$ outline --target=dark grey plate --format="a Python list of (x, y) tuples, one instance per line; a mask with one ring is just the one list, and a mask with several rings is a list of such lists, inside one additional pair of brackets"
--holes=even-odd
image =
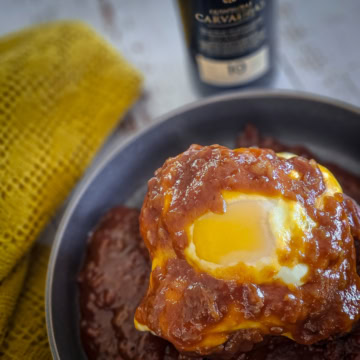
[(86, 359), (80, 343), (78, 326), (79, 320), (76, 279), (84, 254), (87, 236), (102, 214), (111, 207), (118, 204), (124, 204), (140, 207), (146, 188), (146, 183), (156, 169), (169, 157), (184, 151), (190, 144), (195, 143), (203, 145), (217, 143), (232, 147), (237, 133), (243, 129), (245, 123), (252, 122), (265, 133), (272, 135), (287, 143), (299, 143), (307, 146), (326, 160), (334, 161), (360, 175), (360, 110), (342, 103), (309, 95), (289, 92), (257, 92), (235, 93), (203, 100), (175, 111), (162, 118), (159, 124), (146, 130), (133, 139), (112, 149), (111, 153), (90, 172), (79, 185), (65, 213), (56, 236), (49, 264), (46, 294), (46, 312), (48, 332), (52, 352), (55, 359)]

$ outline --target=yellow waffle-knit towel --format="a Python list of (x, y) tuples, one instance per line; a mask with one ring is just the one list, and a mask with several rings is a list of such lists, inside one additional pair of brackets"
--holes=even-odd
[(31, 255), (29, 251), (40, 232), (82, 174), (106, 137), (140, 94), (142, 76), (110, 46), (85, 24), (73, 20), (41, 25), (12, 34), (0, 39), (0, 358), (15, 359), (41, 359), (50, 357), (46, 341), (43, 308), (43, 295), (47, 252), (37, 250)]

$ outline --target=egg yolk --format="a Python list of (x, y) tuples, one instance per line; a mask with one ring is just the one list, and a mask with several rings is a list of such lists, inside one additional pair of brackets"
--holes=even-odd
[(202, 259), (211, 263), (222, 265), (233, 265), (239, 262), (253, 262), (265, 256), (269, 249), (275, 245), (269, 224), (268, 217), (268, 212), (265, 206), (262, 205), (260, 201), (252, 200), (236, 201), (227, 206), (226, 212), (223, 214), (208, 213), (196, 220), (193, 227), (193, 241), (196, 248), (197, 255)]
[[(219, 155), (215, 151), (211, 158), (217, 160), (208, 175), (206, 165), (198, 165), (196, 156), (194, 162), (188, 162), (189, 152), (185, 157), (186, 166), (194, 166), (195, 174), (190, 169), (181, 188), (184, 171), (178, 172), (177, 159), (171, 159), (163, 173), (157, 173), (159, 183), (154, 183), (155, 194), (160, 193), (164, 199), (162, 208), (157, 198), (147, 197), (143, 214), (143, 234), (152, 253), (152, 275), (144, 304), (140, 306), (135, 319), (136, 329), (143, 331), (151, 331), (166, 338), (185, 351), (206, 353), (229, 339), (229, 335), (239, 330), (257, 329), (254, 333), (281, 335), (298, 341), (303, 334), (309, 336), (306, 328), (300, 336), (296, 328), (308, 321), (313, 304), (317, 301), (322, 304), (328, 299), (327, 292), (321, 299), (321, 289), (313, 287), (319, 273), (314, 262), (313, 252), (323, 245), (325, 223), (319, 216), (313, 216), (332, 204), (330, 197), (342, 192), (341, 186), (329, 170), (313, 161), (308, 164), (289, 161), (287, 166), (281, 167), (282, 175), (279, 182), (288, 175), (283, 189), (292, 189), (296, 197), (280, 191), (267, 191), (264, 187), (243, 188), (235, 182), (224, 182), (220, 188), (210, 182), (227, 172), (215, 172)], [(188, 203), (184, 209), (180, 206), (200, 192), (199, 188), (203, 191), (213, 190), (219, 200), (215, 211), (212, 206), (198, 206), (196, 201)], [(239, 166), (239, 181), (242, 162), (225, 154), (225, 158), (235, 169)], [(311, 181), (304, 170), (317, 170), (316, 182)], [(289, 159), (297, 155), (288, 153), (278, 153), (278, 158)], [(212, 204), (211, 192), (208, 198), (199, 196), (207, 205)], [(190, 337), (182, 337), (193, 331), (195, 335), (193, 343), (187, 342)], [(167, 225), (175, 232), (176, 236), (161, 230)], [(228, 153), (232, 155), (236, 152), (246, 154), (250, 150), (238, 149)], [(219, 313), (222, 301), (226, 302), (224, 315)], [(158, 207), (153, 216), (149, 215), (154, 203)], [(320, 172), (322, 176), (323, 190), (320, 194)], [(169, 178), (173, 180), (178, 178), (171, 187), (168, 183)], [(155, 226), (150, 228), (149, 219), (155, 221)], [(176, 239), (180, 239), (178, 249), (174, 246)], [(201, 188), (208, 178), (209, 187)], [(313, 206), (318, 212), (309, 211), (309, 206)], [(329, 294), (338, 289), (329, 287)], [(278, 190), (271, 183), (274, 177), (268, 188)], [(315, 190), (318, 194), (315, 198), (311, 196)], [(268, 158), (271, 166), (273, 154)], [(155, 299), (160, 299), (159, 308)], [(197, 211), (191, 212), (191, 205)], [(175, 249), (181, 251), (181, 258)], [(207, 319), (212, 320), (204, 326)]]
[[(201, 271), (205, 271), (218, 278), (243, 280), (248, 278), (257, 283), (268, 283), (278, 279), (288, 285), (297, 286), (304, 284), (305, 276), (308, 272), (308, 265), (295, 261), (288, 266), (279, 263), (278, 251), (287, 251), (296, 244), (296, 248), (299, 253), (304, 253), (306, 240), (312, 236), (312, 230), (317, 226), (307, 214), (304, 207), (299, 202), (279, 197), (273, 198), (258, 194), (244, 194), (232, 191), (223, 191), (224, 213), (218, 213), (208, 212), (196, 219), (187, 230), (189, 245), (185, 251), (186, 259)], [(330, 171), (323, 167), (319, 166), (324, 178), (326, 189), (322, 195), (316, 199), (315, 206), (319, 209), (323, 208), (325, 197), (343, 191)], [(292, 157), (292, 154), (281, 154), (282, 157)], [(293, 178), (297, 175), (294, 171), (288, 175)]]
[(224, 201), (224, 213), (218, 214), (209, 211), (194, 221), (188, 230), (189, 245), (185, 250), (186, 259), (201, 271), (205, 271), (218, 278), (241, 281), (251, 281), (255, 283), (270, 283), (277, 279), (289, 285), (298, 286), (303, 284), (303, 277), (308, 273), (308, 265), (296, 261), (289, 266), (279, 264), (278, 251), (287, 251), (291, 246), (291, 242), (295, 237), (298, 251), (304, 251), (305, 243), (302, 239), (308, 238), (316, 224), (308, 216), (303, 206), (297, 202), (278, 198), (271, 198), (259, 195), (249, 195), (225, 190), (222, 194)]

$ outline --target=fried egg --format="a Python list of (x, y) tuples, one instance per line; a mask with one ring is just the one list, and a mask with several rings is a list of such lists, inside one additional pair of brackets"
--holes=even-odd
[[(215, 146), (208, 148), (193, 146), (189, 151), (167, 162), (151, 184), (142, 213), (143, 226), (142, 231), (152, 259), (152, 274), (144, 303), (140, 305), (135, 316), (135, 325), (138, 330), (149, 331), (170, 341), (181, 351), (207, 355), (229, 340), (230, 336), (239, 330), (244, 330), (244, 340), (249, 329), (261, 335), (280, 335), (305, 343), (297, 329), (302, 327), (308, 317), (312, 321), (312, 304), (325, 302), (328, 295), (313, 291), (318, 285), (320, 290), (323, 282), (314, 283), (314, 274), (332, 270), (333, 261), (328, 268), (318, 268), (313, 252), (315, 247), (326, 249), (325, 236), (318, 236), (320, 230), (324, 234), (332, 229), (330, 214), (325, 222), (318, 214), (329, 210), (329, 204), (341, 204), (341, 187), (332, 173), (322, 165), (302, 159), (284, 161), (297, 155), (286, 153), (272, 154), (265, 150), (245, 149), (229, 150)], [(231, 177), (234, 173), (235, 181), (242, 177), (253, 180), (250, 186), (234, 186)], [(307, 291), (306, 283), (313, 284), (309, 291), (307, 303), (303, 303), (303, 296)], [(234, 167), (234, 172), (223, 170), (227, 163)], [(334, 286), (329, 288), (329, 294), (335, 292), (337, 284), (334, 279)], [(342, 227), (344, 240), (350, 228)], [(266, 181), (275, 180), (268, 190)], [(256, 181), (263, 175), (260, 187)], [(183, 319), (184, 314), (194, 316)], [(307, 327), (302, 331), (308, 336)], [(285, 191), (276, 191), (282, 186)], [(337, 259), (342, 260), (340, 251)], [(340, 211), (335, 217), (340, 219)]]
[[(311, 237), (313, 230), (317, 225), (309, 216), (301, 203), (281, 197), (269, 197), (258, 194), (247, 194), (229, 191), (222, 191), (224, 212), (220, 214), (208, 212), (197, 219), (187, 229), (189, 244), (185, 251), (187, 261), (193, 266), (218, 278), (226, 280), (249, 281), (259, 284), (280, 281), (289, 286), (300, 286), (305, 283), (308, 270), (308, 264), (294, 261), (290, 266), (280, 265), (279, 254), (290, 250), (291, 246), (296, 246), (299, 255), (304, 252), (306, 239)], [(316, 206), (322, 208), (324, 198), (342, 192), (341, 186), (331, 172), (319, 164), (327, 190), (316, 200)], [(278, 157), (289, 158), (296, 156), (289, 153), (280, 153)], [(298, 174), (294, 170), (288, 175), (293, 178), (297, 178)]]

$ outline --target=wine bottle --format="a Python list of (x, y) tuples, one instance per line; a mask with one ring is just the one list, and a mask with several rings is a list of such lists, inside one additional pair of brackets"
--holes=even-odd
[(232, 88), (248, 86), (267, 86), (271, 81), (274, 68), (274, 36), (273, 32), (274, 0), (178, 0), (183, 26), (185, 39), (189, 52), (191, 65), (196, 82), (204, 93), (211, 93)]

